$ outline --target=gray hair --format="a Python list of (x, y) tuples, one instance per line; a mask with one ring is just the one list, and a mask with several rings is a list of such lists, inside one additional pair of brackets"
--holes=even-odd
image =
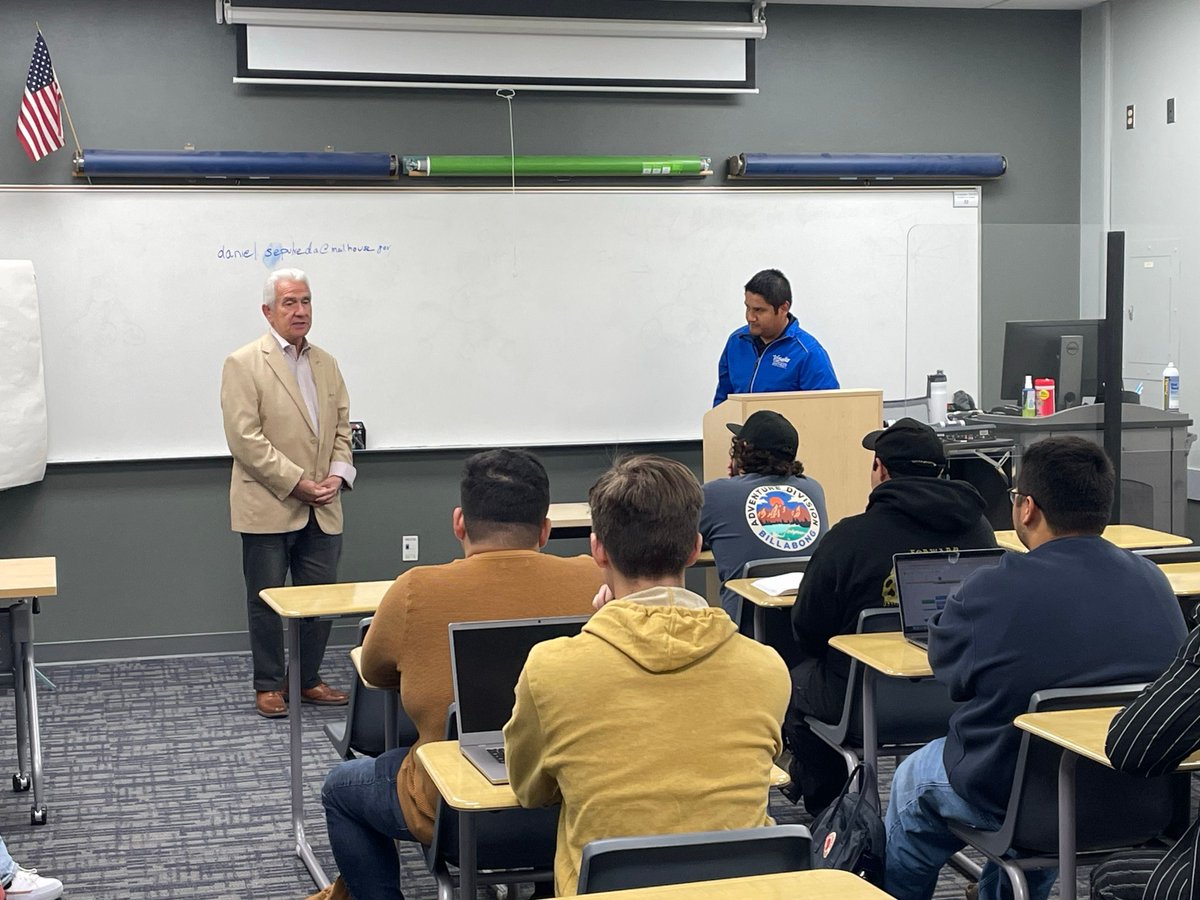
[(281, 281), (294, 281), (309, 285), (308, 277), (304, 271), (292, 268), (276, 269), (267, 279), (263, 291), (263, 303), (273, 309), (276, 301), (275, 285)]

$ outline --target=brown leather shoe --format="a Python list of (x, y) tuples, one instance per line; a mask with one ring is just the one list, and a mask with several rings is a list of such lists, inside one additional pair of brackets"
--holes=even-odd
[(259, 715), (268, 718), (286, 717), (288, 713), (287, 705), (282, 692), (278, 691), (256, 691), (256, 709)]
[(349, 697), (348, 693), (334, 689), (326, 683), (322, 682), (311, 688), (302, 690), (301, 695), (302, 703), (327, 706), (338, 706), (347, 705)]

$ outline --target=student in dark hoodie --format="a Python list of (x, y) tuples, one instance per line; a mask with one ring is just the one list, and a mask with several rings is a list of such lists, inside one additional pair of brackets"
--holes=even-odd
[(993, 529), (985, 517), (986, 502), (971, 484), (946, 478), (946, 460), (942, 446), (932, 427), (905, 417), (884, 430), (874, 431), (863, 437), (862, 446), (875, 454), (871, 471), (872, 489), (865, 512), (842, 520), (823, 536), (806, 570), (792, 614), (792, 626), (804, 658), (792, 669), (793, 695), (784, 731), (792, 753), (791, 784), (785, 793), (795, 802), (803, 795), (807, 810), (815, 815), (835, 799), (847, 776), (842, 757), (811, 732), (803, 720), (807, 714), (832, 723), (840, 718), (847, 687), (849, 658), (827, 646), (829, 637), (855, 632), (861, 610), (896, 605), (892, 565), (893, 554), (923, 550), (988, 548), (996, 546)]

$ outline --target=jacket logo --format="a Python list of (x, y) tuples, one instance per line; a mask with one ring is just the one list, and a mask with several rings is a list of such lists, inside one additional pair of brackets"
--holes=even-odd
[(778, 354), (772, 354), (772, 365), (775, 367), (786, 369), (790, 362), (790, 357), (783, 356)]
[(755, 537), (772, 548), (787, 552), (798, 552), (811, 545), (820, 534), (821, 524), (819, 514), (815, 505), (809, 497), (792, 485), (761, 485), (748, 495), (744, 511), (747, 524)]

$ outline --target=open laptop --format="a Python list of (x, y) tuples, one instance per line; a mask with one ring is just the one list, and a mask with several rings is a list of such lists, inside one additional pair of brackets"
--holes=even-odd
[(504, 759), (503, 727), (511, 716), (515, 700), (515, 687), (531, 648), (542, 641), (578, 634), (587, 620), (586, 616), (455, 623), (449, 625), (451, 663), (459, 740), (461, 752), (493, 785), (509, 782)]
[(927, 650), (929, 622), (933, 616), (944, 608), (947, 600), (970, 574), (981, 569), (997, 565), (1006, 551), (1001, 548), (994, 549), (955, 551), (940, 551), (896, 554), (893, 558), (895, 581), (903, 637), (911, 643)]

